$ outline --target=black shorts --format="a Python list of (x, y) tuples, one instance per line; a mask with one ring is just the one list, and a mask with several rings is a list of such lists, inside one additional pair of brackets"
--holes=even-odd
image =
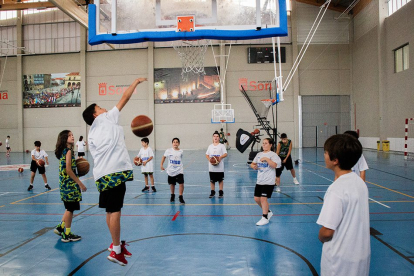
[(211, 183), (220, 182), (224, 180), (224, 172), (209, 172), (210, 180)]
[(86, 156), (85, 155), (85, 153), (83, 152), (78, 152), (78, 157)]
[(11, 148), (10, 147), (6, 147), (6, 150), (10, 150)]
[(124, 182), (119, 185), (113, 188), (100, 192), (99, 201), (99, 208), (106, 208), (106, 212), (119, 212), (123, 206), (124, 198), (126, 190), (126, 186)]
[(274, 184), (268, 185), (262, 185), (256, 184), (254, 194), (255, 197), (264, 197), (271, 198), (273, 191), (275, 185)]
[(74, 211), (79, 210), (80, 210), (80, 202), (68, 202), (64, 201), (64, 205), (66, 210), (73, 213)]
[(153, 172), (142, 172), (143, 175), (153, 175)]
[(43, 167), (38, 166), (36, 162), (37, 161), (32, 160), (31, 164), (30, 169), (32, 172), (36, 173), (36, 172), (38, 168), (39, 174), (43, 175), (41, 174), (45, 174), (45, 169), (44, 165)]
[[(276, 176), (279, 177), (282, 173), (283, 169), (286, 168), (287, 170), (291, 170), (293, 169), (293, 165), (291, 156), (289, 154), (289, 156), (284, 164), (283, 162), (281, 163), (281, 167), (276, 169)], [(283, 161), (284, 158), (280, 157), (281, 161)]]
[(180, 184), (184, 184), (184, 178), (183, 174), (179, 174), (175, 176), (168, 176), (168, 184), (172, 185), (176, 185), (176, 183)]

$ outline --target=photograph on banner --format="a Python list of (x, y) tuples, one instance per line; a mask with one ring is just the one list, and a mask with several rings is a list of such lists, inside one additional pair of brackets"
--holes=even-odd
[(182, 73), (182, 68), (163, 68), (154, 70), (154, 104), (177, 103), (187, 103), (220, 102), (220, 80), (218, 71), (216, 67), (205, 67), (205, 74), (188, 74), (187, 80), (183, 80), (181, 73)]
[(40, 108), (63, 107), (81, 107), (81, 78), (79, 72), (74, 72), (70, 73), (35, 74), (23, 75), (23, 108)]

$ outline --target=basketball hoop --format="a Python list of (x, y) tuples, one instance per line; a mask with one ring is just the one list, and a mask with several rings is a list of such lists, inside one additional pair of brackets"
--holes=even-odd
[(188, 74), (191, 72), (195, 74), (201, 75), (205, 75), (204, 64), (204, 58), (209, 44), (209, 40), (194, 40), (196, 41), (188, 40), (182, 40), (180, 41), (173, 41), (173, 47), (177, 52), (180, 58), (182, 65), (182, 77), (184, 81), (188, 80)]
[(215, 104), (213, 109), (212, 112), (212, 116), (211, 123), (223, 123), (221, 124), (228, 123), (233, 123), (235, 122), (234, 113), (234, 109), (231, 109), (231, 104)]

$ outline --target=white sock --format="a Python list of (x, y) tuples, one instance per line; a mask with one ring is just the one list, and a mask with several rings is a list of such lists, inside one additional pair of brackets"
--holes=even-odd
[(45, 183), (45, 186), (49, 185), (47, 184), (49, 183)]
[(116, 254), (120, 254), (121, 252), (121, 245), (115, 246), (114, 244), (113, 248), (113, 252), (114, 250)]

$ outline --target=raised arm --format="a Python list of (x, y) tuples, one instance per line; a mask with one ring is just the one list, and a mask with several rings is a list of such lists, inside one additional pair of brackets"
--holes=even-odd
[(122, 97), (116, 106), (117, 106), (118, 110), (121, 111), (131, 97), (134, 91), (138, 84), (143, 83), (141, 82), (147, 81), (147, 78), (139, 78), (135, 80), (134, 81), (128, 88), (124, 93)]

